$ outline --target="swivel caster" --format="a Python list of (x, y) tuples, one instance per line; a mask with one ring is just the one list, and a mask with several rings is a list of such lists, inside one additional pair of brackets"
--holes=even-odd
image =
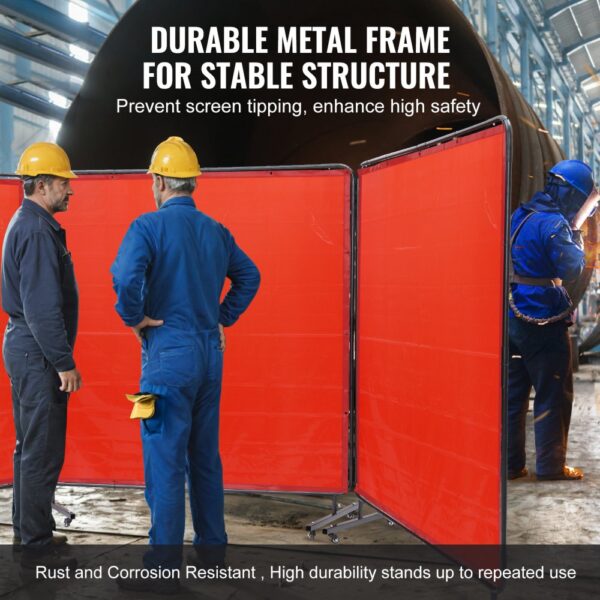
[(388, 519), (387, 524), (389, 527), (393, 527), (395, 526), (395, 522), (390, 520), (389, 521)]
[(64, 518), (64, 525), (65, 527), (69, 527), (72, 521), (75, 517), (76, 515), (72, 513), (69, 516)]
[(336, 533), (329, 533), (328, 536), (331, 542), (335, 544), (338, 544), (340, 540)]
[(352, 520), (358, 518), (358, 513), (356, 512), (351, 512), (347, 514), (346, 517), (348, 520)]
[(311, 530), (307, 531), (307, 538), (312, 541), (313, 540), (315, 539), (316, 533), (315, 531), (309, 531)]

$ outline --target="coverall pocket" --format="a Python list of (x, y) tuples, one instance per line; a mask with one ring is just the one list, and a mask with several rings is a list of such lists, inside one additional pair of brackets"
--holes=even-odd
[(141, 420), (142, 436), (149, 436), (161, 434), (163, 430), (165, 405), (165, 400), (159, 396), (156, 396), (154, 415), (150, 418)]
[(35, 353), (27, 353), (27, 371), (43, 372), (47, 372), (50, 366), (49, 362), (44, 355)]
[(11, 380), (20, 379), (27, 373), (27, 352), (20, 352), (10, 351), (5, 348), (3, 352), (4, 362), (8, 376)]
[(217, 381), (221, 380), (222, 376), (223, 366), (223, 353), (220, 348), (218, 344), (216, 345), (211, 345), (207, 373), (207, 379), (210, 381)]
[(184, 387), (190, 385), (197, 378), (198, 366), (198, 353), (194, 346), (187, 346), (159, 352), (159, 359), (161, 378), (162, 383), (167, 386)]

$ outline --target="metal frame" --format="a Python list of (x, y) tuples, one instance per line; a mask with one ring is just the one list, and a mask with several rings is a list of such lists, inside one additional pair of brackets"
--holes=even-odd
[[(505, 233), (509, 231), (510, 221), (510, 202), (512, 163), (512, 129), (509, 119), (502, 114), (486, 121), (418, 145), (371, 159), (361, 163), (360, 168), (367, 168), (392, 159), (415, 153), (500, 125), (504, 126), (506, 138), (505, 153), (506, 162), (505, 181), (505, 226), (502, 280), (503, 284), (502, 317), (501, 386), (501, 439), (500, 466), (501, 479), (500, 490), (500, 537), (501, 559), (502, 565), (506, 565), (507, 484), (506, 480), (507, 468), (506, 456), (507, 438), (507, 404), (508, 382), (508, 361), (509, 357), (508, 348), (508, 262), (509, 254), (508, 239)], [(375, 509), (391, 521), (399, 525), (425, 543), (443, 553), (438, 547), (415, 533), (408, 527), (357, 493), (358, 498)], [(457, 562), (453, 557), (448, 556), (452, 561)]]
[[(358, 286), (359, 267), (358, 260), (359, 212), (359, 181), (356, 173), (349, 166), (339, 163), (332, 164), (211, 168), (202, 169), (207, 173), (266, 172), (314, 170), (345, 170), (351, 175), (350, 201), (350, 246), (349, 319), (350, 335), (348, 353), (349, 378), (348, 419), (348, 491), (354, 490), (356, 482), (357, 469), (356, 460), (356, 434), (358, 425), (356, 415), (357, 376)], [(510, 186), (512, 139), (510, 122), (502, 115), (478, 124), (403, 150), (373, 158), (360, 164), (362, 169), (391, 159), (421, 151), (501, 124), (505, 127), (506, 139), (506, 169), (505, 192), (506, 197), (505, 226), (507, 231), (510, 218)], [(385, 517), (392, 523), (396, 523), (415, 535), (412, 531), (375, 506), (377, 512), (363, 517), (363, 505), (373, 506), (358, 494), (359, 501), (344, 507), (339, 506), (337, 500), (338, 493), (332, 493), (332, 513), (306, 526), (310, 539), (319, 528), (335, 542), (338, 531), (345, 530)], [(502, 387), (501, 393), (502, 407), (501, 473), (502, 479), (500, 488), (502, 561), (505, 562), (506, 528), (506, 404), (508, 359), (507, 298), (505, 293), (503, 300), (503, 346), (501, 371)], [(99, 170), (77, 171), (80, 175), (91, 175), (146, 174), (145, 170)], [(101, 484), (60, 482), (68, 485), (119, 488), (140, 488), (140, 485)], [(503, 283), (506, 290), (508, 278), (508, 247), (505, 241)], [(269, 494), (315, 495), (317, 492), (278, 491), (264, 490)], [(228, 489), (226, 493), (261, 494), (260, 490), (242, 490)], [(328, 526), (336, 521), (354, 513), (358, 516), (345, 523)], [(426, 540), (421, 540), (433, 547), (438, 549)]]
[(71, 523), (76, 517), (76, 513), (72, 512), (66, 507), (62, 504), (55, 501), (53, 496), (52, 505), (52, 509), (59, 513), (63, 518), (63, 523), (64, 527), (69, 527)]
[(355, 489), (356, 479), (356, 402), (357, 380), (357, 341), (358, 319), (358, 263), (359, 191), (359, 181), (358, 174), (353, 171), (353, 184), (351, 200), (351, 248), (350, 301), (350, 391), (348, 451), (349, 463), (348, 481), (350, 490)]
[[(332, 543), (339, 543), (338, 531), (346, 531), (385, 518), (385, 515), (376, 509), (374, 512), (364, 516), (364, 507), (368, 505), (361, 499), (344, 507), (337, 505), (334, 496), (334, 503), (331, 513), (305, 526), (309, 540), (314, 540), (317, 531), (321, 530), (324, 535), (328, 536)], [(396, 525), (393, 521), (389, 520), (388, 525)], [(343, 521), (344, 517), (348, 520)]]
[[(346, 350), (347, 354), (348, 380), (348, 427), (347, 438), (348, 442), (347, 459), (347, 488), (345, 493), (351, 491), (354, 486), (355, 462), (354, 426), (355, 412), (355, 387), (356, 367), (355, 362), (356, 282), (355, 259), (357, 252), (357, 243), (355, 231), (357, 204), (358, 177), (355, 171), (344, 163), (323, 163), (319, 164), (301, 164), (293, 165), (237, 167), (210, 167), (201, 169), (203, 173), (275, 172), (283, 171), (334, 170), (344, 170), (350, 174), (350, 210), (349, 219), (350, 239), (345, 242), (349, 244), (350, 264), (349, 297), (348, 301), (349, 311), (349, 346)], [(231, 488), (227, 488), (225, 493), (240, 493), (295, 494), (299, 495), (314, 494), (318, 492), (310, 491), (248, 490)], [(126, 174), (147, 174), (147, 170), (140, 169), (130, 170), (83, 170), (74, 172), (81, 175)], [(337, 497), (341, 492), (324, 493), (322, 495), (332, 497), (333, 513), (337, 510)]]
[[(255, 493), (278, 494), (313, 495), (317, 494), (327, 497), (332, 497), (333, 510), (337, 510), (337, 495), (349, 492), (353, 486), (352, 476), (354, 472), (353, 447), (353, 424), (352, 416), (354, 409), (352, 393), (354, 389), (353, 345), (354, 335), (354, 321), (356, 313), (353, 307), (353, 285), (352, 274), (348, 283), (349, 299), (343, 298), (348, 307), (349, 329), (348, 347), (345, 346), (346, 362), (348, 373), (348, 426), (347, 437), (348, 441), (346, 475), (346, 491), (322, 492), (286, 490), (271, 490), (226, 488), (226, 493), (249, 494)], [(354, 262), (353, 257), (357, 250), (353, 224), (356, 217), (354, 207), (356, 199), (357, 176), (353, 169), (342, 163), (313, 164), (268, 166), (203, 168), (201, 173), (243, 173), (305, 171), (344, 171), (350, 175), (349, 205), (350, 214), (345, 216), (350, 218), (349, 227), (350, 240), (345, 240), (350, 254), (350, 266), (352, 271)], [(125, 169), (123, 170), (75, 170), (77, 175), (138, 175), (147, 174), (147, 169)], [(59, 481), (59, 485), (64, 485), (85, 487), (142, 488), (142, 484), (129, 484), (107, 483), (101, 484), (63, 481)], [(19, 178), (13, 174), (5, 175), (0, 173), (0, 178), (18, 180)]]

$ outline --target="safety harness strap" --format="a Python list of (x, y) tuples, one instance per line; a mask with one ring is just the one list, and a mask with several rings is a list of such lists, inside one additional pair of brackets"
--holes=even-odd
[(542, 278), (524, 277), (513, 273), (510, 278), (510, 282), (525, 285), (535, 286), (554, 287), (560, 287), (562, 284), (562, 280), (558, 278), (552, 279), (546, 278)]
[[(537, 211), (531, 211), (521, 222), (515, 230), (510, 240), (509, 259), (509, 282), (526, 285), (549, 287), (557, 287), (562, 285), (562, 280), (557, 278), (554, 279), (526, 277), (518, 275), (514, 272), (514, 267), (512, 259), (512, 248), (517, 237), (523, 226)], [(522, 313), (517, 307), (513, 299), (512, 292), (509, 288), (509, 305), (515, 315), (520, 319), (526, 322), (542, 326), (564, 320), (570, 315), (574, 308), (569, 298), (569, 307), (559, 314), (548, 318), (539, 318), (531, 317)]]

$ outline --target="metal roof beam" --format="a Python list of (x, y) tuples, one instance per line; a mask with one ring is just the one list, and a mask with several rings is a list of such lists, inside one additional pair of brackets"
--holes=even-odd
[[(26, 70), (13, 62), (4, 59), (0, 59), (0, 64), (8, 74), (13, 71), (16, 78), (23, 80), (49, 91), (57, 91), (61, 93), (71, 100), (77, 95), (80, 89), (81, 85), (72, 81), (68, 78), (61, 80), (52, 77), (45, 73), (41, 73), (35, 70), (28, 69)], [(28, 66), (32, 63), (27, 61)]]
[(560, 14), (566, 11), (584, 3), (589, 0), (573, 0), (571, 1), (567, 1), (550, 9), (547, 10), (544, 14), (545, 19), (548, 21), (554, 18)]
[(44, 126), (39, 123), (35, 122), (23, 117), (19, 116), (13, 116), (13, 121), (21, 123), (27, 126), (31, 126), (40, 129), (44, 128)]
[(10, 50), (19, 55), (24, 56), (34, 61), (59, 70), (82, 77), (88, 72), (89, 65), (70, 56), (50, 46), (41, 43), (33, 39), (28, 38), (5, 27), (0, 26), (0, 47)]
[(568, 47), (564, 48), (564, 53), (567, 55), (571, 54), (576, 51), (586, 46), (586, 45), (600, 40), (600, 34), (597, 33), (593, 35), (583, 39), (572, 45)]
[(70, 100), (73, 100), (77, 95), (82, 85), (68, 80), (61, 81), (33, 71), (29, 79), (29, 82), (39, 87), (48, 91), (55, 91), (61, 93)]
[(114, 25), (119, 19), (121, 15), (114, 10), (112, 6), (108, 10), (105, 1), (91, 0), (85, 0), (84, 5), (88, 7), (89, 12), (93, 14), (99, 18), (104, 20)]
[(42, 76), (34, 73), (28, 82), (42, 89), (59, 93), (63, 95), (68, 99), (72, 101), (77, 95), (79, 93), (80, 85), (70, 82), (62, 82)]
[(0, 0), (0, 10), (6, 15), (35, 28), (48, 33), (64, 41), (77, 44), (95, 53), (102, 44), (106, 37), (103, 33), (91, 27), (87, 24), (78, 22), (64, 14), (35, 0)]
[(106, 3), (110, 8), (117, 19), (120, 19), (121, 15), (114, 5), (111, 0), (105, 0)]
[(589, 81), (595, 80), (600, 82), (600, 69), (598, 69), (594, 72), (590, 71), (588, 74), (582, 75), (577, 78), (577, 82), (578, 86), (580, 86), (585, 83)]
[(62, 121), (67, 111), (64, 109), (24, 90), (18, 89), (0, 82), (0, 99), (12, 105), (34, 114), (50, 119)]

